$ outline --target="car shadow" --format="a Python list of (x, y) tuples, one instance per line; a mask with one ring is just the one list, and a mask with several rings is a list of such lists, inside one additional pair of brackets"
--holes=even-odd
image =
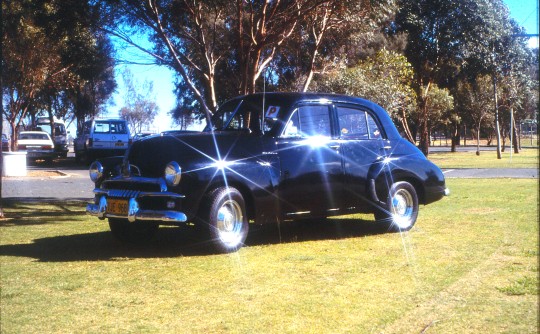
[[(141, 258), (215, 255), (207, 241), (192, 224), (179, 227), (160, 227), (155, 237), (145, 244), (128, 244), (117, 241), (108, 230), (100, 232), (76, 234), (37, 238), (30, 243), (0, 245), (0, 256), (18, 256), (31, 258), (44, 262), (97, 261), (104, 261), (131, 258)], [(333, 219), (308, 220), (262, 225), (251, 224), (245, 247), (323, 240), (333, 240), (362, 237), (388, 233), (389, 225), (365, 219), (365, 216), (347, 216)], [(0, 219), (0, 228), (5, 229), (17, 226), (26, 226), (71, 223), (78, 221), (82, 224), (87, 223), (85, 208), (87, 200), (83, 199), (60, 200), (52, 198), (41, 199), (20, 198), (2, 200), (7, 219)]]
[[(180, 227), (161, 227), (155, 237), (149, 242), (142, 244), (128, 244), (117, 241), (109, 231), (37, 238), (30, 243), (0, 245), (0, 256), (12, 256), (33, 258), (40, 262), (104, 261), (117, 261), (136, 258), (160, 258), (186, 256), (204, 256), (217, 255), (212, 250), (207, 241), (201, 238), (194, 227), (189, 225)], [(297, 243), (318, 240), (333, 240), (371, 236), (388, 232), (388, 226), (370, 221), (351, 219), (338, 219), (334, 220), (303, 222), (289, 222), (278, 225), (252, 226), (244, 247), (290, 243)], [(53, 219), (49, 223), (61, 224), (63, 220)]]

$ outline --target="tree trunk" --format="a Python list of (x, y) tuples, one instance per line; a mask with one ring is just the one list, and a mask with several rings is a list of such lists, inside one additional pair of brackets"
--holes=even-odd
[(427, 94), (427, 88), (426, 91), (421, 99), (420, 104), (421, 109), (420, 130), (420, 140), (419, 147), (423, 154), (427, 157), (429, 154), (429, 138), (428, 117)]
[(495, 116), (495, 128), (497, 143), (497, 159), (501, 159), (502, 158), (501, 151), (501, 137), (499, 121), (498, 108), (498, 101), (496, 76), (497, 75), (493, 74), (493, 86), (494, 94)]
[(404, 108), (402, 108), (401, 111), (401, 121), (404, 131), (406, 138), (409, 141), (413, 144), (417, 144), (416, 143), (414, 136), (412, 134), (407, 121)]
[(477, 146), (476, 155), (479, 156), (480, 154), (480, 123), (479, 123), (477, 128), (476, 130), (476, 134)]
[(451, 152), (455, 152), (457, 151), (456, 146), (459, 145), (460, 138), (459, 135), (459, 126), (457, 122), (455, 121), (453, 124), (453, 126), (451, 138)]
[(513, 135), (513, 139), (514, 153), (518, 154), (520, 150), (518, 137), (518, 133), (515, 122), (515, 117), (513, 120), (513, 130), (512, 128)]

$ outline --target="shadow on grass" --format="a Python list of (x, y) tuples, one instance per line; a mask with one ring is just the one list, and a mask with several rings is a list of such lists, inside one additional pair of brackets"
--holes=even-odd
[(82, 199), (61, 200), (50, 198), (11, 198), (4, 199), (2, 203), (5, 210), (6, 220), (0, 220), (0, 227), (18, 226), (23, 225), (27, 226), (36, 225), (42, 225), (54, 223), (58, 223), (72, 221), (75, 216), (86, 216), (85, 207), (88, 200)]
[[(131, 258), (143, 258), (215, 255), (207, 243), (198, 236), (193, 227), (186, 226), (184, 227), (162, 227), (150, 242), (138, 245), (122, 243), (114, 239), (109, 231), (42, 238), (35, 239), (29, 244), (22, 244), (0, 245), (0, 256), (13, 256), (33, 258), (41, 262), (99, 261), (113, 260)], [(308, 224), (299, 222), (282, 224), (279, 229), (275, 226), (255, 226), (248, 236), (245, 247), (286, 243), (292, 243), (319, 240), (333, 240), (359, 237), (387, 233), (388, 227), (383, 224), (377, 224), (371, 221), (341, 219), (338, 221), (316, 222)]]
[[(109, 231), (58, 236), (34, 239), (32, 243), (0, 245), (0, 255), (32, 258), (42, 262), (96, 261), (119, 260), (117, 259), (215, 255), (208, 243), (199, 236), (193, 226), (188, 225), (180, 227), (161, 227), (156, 235), (150, 242), (143, 244), (127, 244), (117, 241)], [(388, 225), (360, 219), (347, 218), (290, 222), (277, 225), (250, 225), (250, 231), (244, 247), (285, 243), (295, 243), (318, 240), (332, 240), (352, 238), (388, 233)], [(13, 217), (0, 222), (0, 227), (58, 224), (64, 222), (72, 222), (84, 215), (85, 201), (49, 201), (37, 203), (25, 202), (12, 202), (5, 206)], [(52, 207), (50, 211), (45, 211), (43, 206)]]

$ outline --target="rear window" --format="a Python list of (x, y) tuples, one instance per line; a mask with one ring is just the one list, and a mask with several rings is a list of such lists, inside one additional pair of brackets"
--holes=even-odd
[(127, 129), (126, 123), (125, 122), (117, 121), (119, 122), (111, 121), (104, 122), (102, 121), (96, 121), (94, 129), (94, 133), (99, 134), (107, 134), (111, 133), (118, 134), (128, 134)]
[(32, 133), (22, 133), (19, 135), (19, 139), (26, 140), (32, 139), (33, 140), (48, 140), (48, 136), (46, 134)]

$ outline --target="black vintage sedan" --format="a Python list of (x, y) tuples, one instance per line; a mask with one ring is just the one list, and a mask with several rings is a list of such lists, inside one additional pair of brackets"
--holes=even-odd
[(376, 220), (385, 222), (395, 230), (408, 230), (415, 224), (420, 204), (429, 204), (449, 194), (442, 171), (424, 157), (415, 146), (401, 137), (385, 110), (367, 99), (327, 94), (283, 93), (267, 93), (237, 97), (223, 104), (203, 132), (169, 132), (136, 140), (123, 157), (109, 158), (96, 161), (90, 166), (90, 177), (96, 184), (94, 202), (87, 205), (87, 212), (101, 219), (107, 218), (112, 232), (118, 239), (131, 242), (146, 240), (153, 236), (159, 225), (178, 225), (191, 222), (206, 235), (218, 252), (235, 252), (245, 243), (250, 223), (261, 224), (308, 218), (318, 218), (355, 213), (374, 213)]

